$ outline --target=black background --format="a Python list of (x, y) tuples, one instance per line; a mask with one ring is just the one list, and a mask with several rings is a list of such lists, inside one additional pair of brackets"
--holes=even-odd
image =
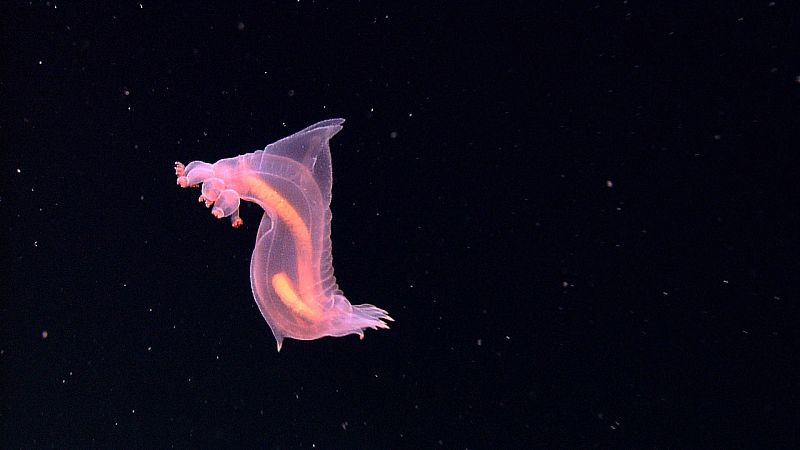
[[(0, 355), (2, 374), (1, 443), (8, 448), (71, 447), (447, 448), (737, 446), (798, 444), (798, 226), (798, 9), (792, 2), (679, 2), (643, 1), (472, 3), (222, 2), (211, 4), (17, 2), (2, 8), (2, 214), (5, 234)], [(334, 264), (340, 285), (352, 303), (374, 303), (396, 318), (391, 330), (308, 342), (288, 340), (280, 353), (251, 296), (248, 265), (261, 210), (243, 206), (244, 227), (235, 231), (195, 202), (198, 192), (176, 188), (172, 161), (211, 161), (253, 151), (322, 119), (345, 117), (345, 129), (332, 139)]]

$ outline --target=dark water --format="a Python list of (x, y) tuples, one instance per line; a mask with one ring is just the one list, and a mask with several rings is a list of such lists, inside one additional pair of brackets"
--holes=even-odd
[[(798, 147), (800, 72), (796, 6), (789, 2), (728, 2), (689, 6), (671, 2), (510, 3), (502, 5), (299, 1), (172, 5), (118, 1), (102, 6), (52, 2), (17, 2), (2, 9), (2, 212), (5, 242), (0, 334), (0, 440), (5, 448), (384, 448), (679, 447), (740, 446), (797, 447), (800, 394), (798, 371)], [(333, 255), (338, 283), (352, 302), (378, 304), (396, 318), (391, 330), (313, 341), (287, 340), (280, 352), (251, 295), (249, 265), (261, 210), (242, 206), (243, 227), (234, 231), (174, 184), (173, 161), (215, 160), (255, 150), (322, 119), (348, 119), (333, 141)]]

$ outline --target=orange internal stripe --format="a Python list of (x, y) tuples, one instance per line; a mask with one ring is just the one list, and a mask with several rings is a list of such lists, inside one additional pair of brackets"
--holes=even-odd
[[(297, 280), (297, 289), (290, 284), (278, 283), (286, 289), (281, 291), (276, 288), (276, 278), (282, 275), (286, 281), (290, 281), (285, 273), (277, 274), (272, 279), (273, 287), (287, 306), (298, 312), (307, 311), (304, 315), (311, 318), (308, 314), (316, 316), (320, 314), (317, 303), (310, 301), (306, 301), (296, 293), (304, 291), (304, 287), (312, 286), (314, 279), (311, 268), (311, 261), (313, 250), (310, 232), (303, 219), (289, 201), (285, 198), (271, 186), (258, 177), (250, 175), (244, 179), (254, 196), (264, 202), (266, 206), (276, 212), (280, 220), (287, 225), (293, 238), (296, 256)], [(281, 295), (282, 291), (286, 297)]]
[(285, 305), (297, 314), (312, 321), (316, 321), (322, 318), (322, 312), (317, 308), (311, 308), (304, 303), (298, 295), (293, 286), (291, 281), (284, 271), (274, 275), (271, 280), (273, 288)]

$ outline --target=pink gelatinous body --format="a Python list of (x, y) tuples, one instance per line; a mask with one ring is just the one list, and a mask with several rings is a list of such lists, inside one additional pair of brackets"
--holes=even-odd
[(331, 119), (311, 126), (255, 152), (220, 160), (212, 164), (196, 160), (185, 166), (176, 161), (175, 170), (179, 185), (183, 187), (202, 185), (202, 194), (199, 200), (212, 208), (212, 213), (216, 218), (231, 217), (233, 227), (240, 227), (239, 206), (241, 200), (254, 202), (265, 210), (259, 228), (251, 262), (251, 283), (253, 294), (260, 310), (275, 336), (279, 352), (284, 338), (311, 340), (323, 337), (356, 334), (363, 338), (365, 328), (388, 328), (386, 321), (394, 320), (384, 310), (369, 304), (351, 305), (338, 287), (333, 273), (330, 235), (332, 170), (329, 139), (342, 128), (343, 119)]

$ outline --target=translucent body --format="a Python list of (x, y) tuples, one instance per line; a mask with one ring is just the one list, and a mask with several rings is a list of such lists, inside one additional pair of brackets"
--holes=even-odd
[(265, 212), (261, 220), (251, 261), (251, 284), (254, 297), (263, 316), (271, 328), (280, 351), (284, 338), (311, 340), (326, 336), (358, 335), (363, 338), (364, 328), (388, 328), (386, 321), (392, 320), (385, 311), (372, 305), (351, 305), (339, 289), (333, 274), (330, 233), (331, 213), (330, 209), (332, 177), (329, 139), (342, 128), (343, 118), (320, 122), (255, 152), (220, 160), (212, 164), (196, 161), (186, 165), (176, 163), (177, 182), (183, 187), (202, 185), (201, 199), (217, 218), (230, 217), (235, 228), (242, 224), (238, 211), (240, 200), (253, 202), (261, 206)]

